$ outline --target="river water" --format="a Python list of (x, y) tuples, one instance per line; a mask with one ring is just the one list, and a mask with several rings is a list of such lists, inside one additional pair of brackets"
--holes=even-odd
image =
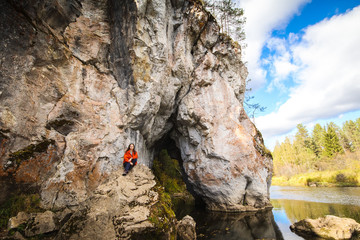
[(350, 217), (360, 223), (360, 188), (349, 187), (343, 188), (338, 188), (334, 187), (330, 188), (323, 187), (319, 188), (303, 187), (289, 187), (271, 186), (271, 201), (274, 207), (271, 211), (254, 213), (231, 214), (210, 212), (195, 210), (189, 211), (184, 208), (176, 215), (181, 216), (188, 214), (194, 218), (197, 224), (197, 231), (198, 239), (203, 240), (241, 240), (264, 239), (277, 239), (294, 240), (303, 239), (290, 231), (289, 226), (296, 221), (306, 218), (317, 218), (326, 215), (335, 215), (341, 217)]

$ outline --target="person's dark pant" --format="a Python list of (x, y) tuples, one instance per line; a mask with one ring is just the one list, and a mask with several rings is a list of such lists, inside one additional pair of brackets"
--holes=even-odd
[(133, 159), (130, 161), (134, 164), (132, 165), (131, 166), (130, 162), (126, 162), (123, 164), (124, 166), (125, 171), (128, 172), (134, 167), (136, 162), (137, 162), (137, 159)]

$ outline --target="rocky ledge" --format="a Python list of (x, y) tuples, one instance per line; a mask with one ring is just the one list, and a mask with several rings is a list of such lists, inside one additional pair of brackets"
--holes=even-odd
[[(107, 179), (105, 183), (98, 186), (91, 197), (74, 210), (68, 208), (54, 212), (50, 211), (46, 211), (42, 213), (34, 213), (28, 214), (21, 211), (16, 217), (10, 218), (8, 226), (9, 230), (14, 233), (16, 231), (26, 237), (32, 237), (41, 235), (50, 239), (64, 240), (77, 239), (144, 239), (145, 236), (159, 236), (163, 239), (170, 239), (170, 236), (174, 236), (178, 235), (177, 239), (196, 239), (195, 224), (194, 220), (189, 216), (184, 217), (182, 221), (176, 222), (175, 215), (164, 211), (163, 205), (166, 204), (157, 190), (156, 183), (150, 169), (142, 165), (138, 165), (126, 176), (122, 176), (122, 171), (116, 171)], [(170, 207), (167, 211), (171, 211)]]
[(312, 237), (316, 237), (322, 239), (333, 239), (337, 240), (348, 239), (353, 239), (360, 236), (360, 224), (354, 220), (349, 218), (341, 218), (336, 216), (328, 215), (324, 217), (316, 219), (305, 219), (295, 223), (289, 227), (290, 229), (301, 236), (303, 236), (306, 240)]

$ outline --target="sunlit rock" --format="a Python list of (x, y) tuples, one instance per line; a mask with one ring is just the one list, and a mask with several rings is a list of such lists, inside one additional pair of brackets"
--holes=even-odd
[(196, 240), (196, 223), (192, 217), (188, 215), (186, 215), (183, 219), (178, 222), (176, 226), (177, 236), (178, 239), (181, 240)]
[(247, 70), (241, 59), (241, 49), (239, 45), (220, 33), (217, 23), (198, 1), (129, 0), (121, 1), (110, 0), (92, 1), (2, 1), (0, 20), (1, 37), (0, 52), (1, 73), (0, 78), (0, 176), (2, 185), (13, 184), (31, 186), (40, 190), (42, 207), (55, 210), (67, 207), (77, 208), (94, 195), (94, 191), (111, 177), (114, 171), (121, 169), (123, 153), (129, 143), (134, 142), (139, 155), (139, 164), (151, 166), (158, 142), (168, 136), (174, 139), (181, 152), (185, 174), (195, 194), (202, 197), (210, 210), (232, 211), (257, 210), (269, 206), (269, 189), (271, 180), (272, 164), (271, 157), (265, 149), (261, 135), (246, 115), (243, 106)]
[(341, 218), (336, 216), (328, 215), (324, 217), (316, 219), (306, 219), (296, 222), (292, 225), (290, 227), (291, 230), (300, 235), (306, 237), (312, 236), (319, 237), (326, 239), (336, 239), (334, 240), (343, 239), (351, 239), (356, 236), (360, 234), (360, 224), (354, 220), (349, 218)]

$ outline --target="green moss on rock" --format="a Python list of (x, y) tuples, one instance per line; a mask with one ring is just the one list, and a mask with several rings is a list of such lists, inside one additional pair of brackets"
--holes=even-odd
[(161, 186), (157, 185), (153, 188), (159, 195), (159, 197), (158, 202), (151, 207), (151, 213), (149, 219), (150, 222), (153, 223), (155, 228), (158, 229), (163, 232), (169, 231), (171, 227), (175, 220), (175, 214), (172, 208), (172, 204), (170, 195), (169, 194), (165, 192), (164, 188)]
[(21, 211), (29, 213), (40, 212), (44, 211), (43, 210), (40, 206), (40, 198), (39, 194), (21, 194), (19, 195), (15, 195), (11, 197), (5, 202), (0, 206), (0, 229), (6, 229), (8, 224), (8, 220), (12, 217), (16, 216), (18, 212), (22, 212)]
[(176, 239), (176, 233), (175, 228), (176, 218), (175, 211), (180, 212), (176, 209), (187, 204), (194, 205), (195, 201), (191, 194), (187, 191), (185, 182), (183, 180), (179, 163), (179, 161), (170, 157), (166, 149), (160, 151), (158, 156), (153, 163), (153, 171), (156, 178), (157, 184), (154, 189), (159, 195), (159, 200), (156, 204), (152, 206), (150, 216), (148, 220), (154, 225), (155, 231), (149, 232), (146, 239)]
[(153, 163), (153, 171), (156, 178), (159, 182), (159, 184), (165, 188), (165, 192), (172, 194), (186, 191), (186, 186), (182, 178), (181, 171), (178, 160), (170, 158), (166, 149), (160, 151), (158, 158), (155, 159)]
[(256, 128), (256, 130), (257, 134), (254, 136), (255, 142), (254, 147), (255, 145), (256, 150), (263, 156), (270, 158), (273, 158), (272, 155), (271, 151), (265, 147), (262, 135), (260, 131)]
[(21, 162), (25, 161), (29, 159), (34, 156), (35, 153), (45, 152), (50, 144), (54, 144), (54, 140), (50, 140), (46, 139), (45, 140), (37, 144), (32, 144), (20, 150), (10, 154), (10, 156), (8, 160), (16, 164), (17, 166), (21, 164)]

